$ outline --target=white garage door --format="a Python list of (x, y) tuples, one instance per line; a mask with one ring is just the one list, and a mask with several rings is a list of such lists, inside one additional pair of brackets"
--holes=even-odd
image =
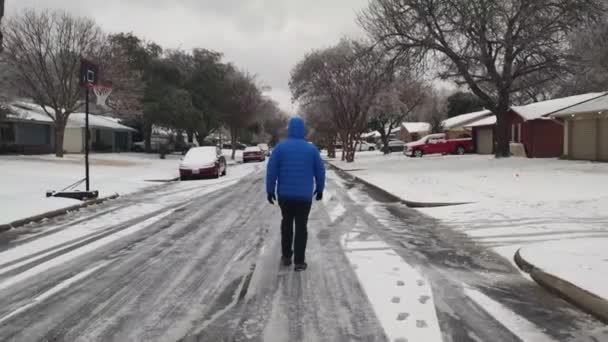
[(490, 128), (482, 128), (476, 130), (476, 134), (477, 152), (479, 154), (493, 154), (493, 130)]
[(600, 120), (600, 131), (599, 142), (600, 148), (599, 159), (603, 161), (608, 161), (608, 118), (607, 118)]
[(587, 160), (595, 160), (597, 156), (596, 149), (596, 120), (573, 120), (571, 123), (572, 133), (571, 137), (572, 139), (571, 144), (572, 148), (571, 155), (572, 159)]

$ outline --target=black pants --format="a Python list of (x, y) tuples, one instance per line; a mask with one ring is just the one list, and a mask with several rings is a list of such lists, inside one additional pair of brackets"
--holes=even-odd
[[(279, 204), (281, 209), (282, 215), (281, 231), (282, 239), (282, 252), (284, 257), (291, 258), (293, 254), (295, 264), (300, 264), (305, 262), (305, 253), (307, 242), (307, 226), (308, 218), (311, 208), (311, 201), (279, 200)], [(295, 222), (295, 240), (294, 237), (294, 220)]]

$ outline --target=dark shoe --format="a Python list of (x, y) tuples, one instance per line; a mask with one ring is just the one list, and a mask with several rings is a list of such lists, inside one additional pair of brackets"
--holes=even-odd
[(290, 266), (292, 263), (292, 259), (290, 258), (284, 257), (284, 255), (281, 259), (282, 265), (285, 266)]
[(296, 264), (294, 268), (294, 271), (299, 272), (303, 271), (307, 269), (307, 264), (305, 263), (299, 263), (301, 264)]

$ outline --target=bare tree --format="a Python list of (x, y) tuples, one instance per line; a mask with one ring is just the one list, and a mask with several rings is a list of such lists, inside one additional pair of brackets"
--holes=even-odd
[(384, 153), (387, 154), (390, 152), (388, 148), (389, 141), (389, 137), (396, 128), (400, 127), (405, 120), (424, 103), (427, 91), (427, 86), (415, 77), (410, 75), (398, 77), (387, 89), (379, 93), (370, 109), (370, 128), (379, 132), (382, 140)]
[(355, 155), (354, 143), (367, 128), (369, 110), (378, 93), (383, 89), (390, 78), (389, 63), (382, 54), (363, 43), (351, 40), (343, 39), (338, 45), (324, 50), (314, 51), (306, 56), (292, 71), (291, 75), (290, 86), (294, 100), (299, 100), (306, 104), (316, 102), (323, 102), (328, 104), (344, 148), (343, 159), (353, 163)]
[(326, 147), (329, 158), (336, 158), (336, 153), (335, 148), (337, 137), (337, 130), (334, 119), (328, 104), (324, 102), (314, 102), (301, 106), (300, 110), (309, 128), (309, 139), (315, 143), (320, 148)]
[(14, 68), (18, 78), (18, 86), (23, 94), (33, 99), (55, 123), (55, 154), (59, 157), (63, 156), (63, 142), (65, 127), (69, 117), (79, 106), (82, 95), (82, 91), (79, 86), (79, 70), (81, 57), (95, 58), (100, 55), (100, 50), (103, 45), (104, 37), (101, 30), (90, 18), (77, 18), (62, 12), (37, 12), (33, 10), (26, 10), (19, 15), (9, 18), (5, 26), (5, 57), (8, 63)]
[(413, 54), (423, 61), (431, 57), (437, 58), (443, 68), (439, 72), (439, 77), (455, 80), (458, 84), (465, 85), (482, 100), (485, 106), (497, 114), (498, 122), (498, 136), (497, 157), (510, 156), (506, 115), (511, 104), (511, 95), (555, 79), (566, 69), (567, 42), (566, 35), (586, 20), (596, 18), (606, 12), (602, 0), (487, 0), (481, 1), (459, 0), (373, 0), (367, 10), (360, 16), (359, 21), (371, 36), (393, 55)]

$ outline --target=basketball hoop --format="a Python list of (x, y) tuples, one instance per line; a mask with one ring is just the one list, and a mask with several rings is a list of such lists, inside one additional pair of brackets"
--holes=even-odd
[(106, 107), (107, 105), (107, 101), (112, 92), (112, 87), (106, 86), (91, 85), (90, 87), (91, 87), (96, 97), (96, 104), (99, 106)]

